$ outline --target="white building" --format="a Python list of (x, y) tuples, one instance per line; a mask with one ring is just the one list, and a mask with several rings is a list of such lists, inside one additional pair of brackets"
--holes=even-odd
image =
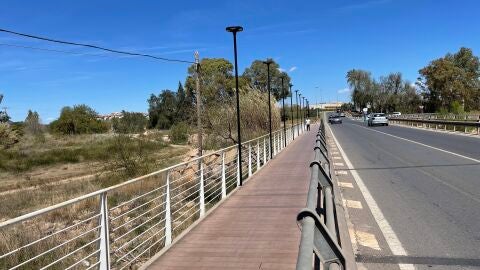
[(346, 102), (340, 102), (336, 101), (338, 102), (331, 102), (315, 104), (311, 104), (310, 107), (310, 108), (315, 109), (320, 108), (318, 109), (325, 110), (333, 110), (341, 107)]

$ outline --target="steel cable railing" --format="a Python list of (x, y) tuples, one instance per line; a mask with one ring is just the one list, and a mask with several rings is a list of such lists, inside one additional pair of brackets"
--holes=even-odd
[(306, 208), (302, 209), (296, 218), (301, 228), (301, 237), (296, 267), (297, 270), (326, 269), (332, 270), (345, 269), (345, 258), (339, 243), (338, 230), (334, 198), (333, 184), (331, 180), (329, 156), (325, 138), (325, 128), (324, 121), (321, 121), (319, 130), (316, 136), (316, 140), (314, 149), (315, 153), (314, 159), (310, 165), (311, 175), (307, 198)]
[[(247, 181), (270, 160), (270, 151), (276, 155), (285, 148), (283, 129), (272, 133), (273, 142), (270, 150), (268, 134), (242, 143), (242, 153), (245, 157), (239, 165), (237, 147), (231, 146), (197, 158), (88, 194), (12, 219), (0, 222), (0, 269), (128, 269), (140, 265), (157, 253), (166, 249), (189, 227), (207, 214), (209, 210), (222, 201), (238, 187), (241, 176)], [(301, 128), (294, 126), (287, 131), (287, 145), (294, 140), (288, 135), (293, 132), (303, 133)], [(243, 167), (243, 175), (239, 176), (239, 166)]]

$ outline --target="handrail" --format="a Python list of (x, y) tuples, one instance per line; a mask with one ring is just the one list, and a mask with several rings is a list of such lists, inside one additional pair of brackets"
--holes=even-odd
[(307, 198), (306, 208), (301, 210), (297, 217), (297, 221), (301, 227), (301, 236), (296, 268), (298, 270), (312, 270), (312, 260), (314, 269), (328, 269), (333, 270), (342, 269), (346, 269), (346, 264), (342, 249), (339, 243), (338, 230), (338, 225), (336, 215), (333, 186), (330, 174), (330, 164), (327, 151), (325, 137), (325, 128), (324, 119), (322, 119), (319, 130), (316, 136), (316, 140), (314, 149), (315, 153), (314, 159), (310, 165), (311, 175)]
[[(272, 133), (273, 144), (270, 146), (269, 133), (242, 143), (242, 151), (246, 151), (246, 157), (240, 165), (236, 146), (230, 146), (121, 183), (50, 206), (0, 223), (0, 234), (4, 238), (0, 244), (0, 269), (15, 269), (19, 267), (25, 267), (29, 269), (39, 269), (54, 263), (63, 269), (69, 269), (80, 263), (87, 268), (110, 269), (124, 269), (143, 263), (150, 257), (169, 248), (178, 237), (197, 221), (206, 216), (215, 204), (219, 204), (239, 186), (240, 178), (247, 180), (270, 160), (270, 150), (274, 157), (294, 140), (293, 136), (294, 132), (301, 134), (304, 130), (303, 126), (296, 125), (289, 127), (290, 131), (280, 129)], [(238, 174), (240, 166), (248, 168), (242, 175)]]
[(439, 124), (454, 125), (463, 126), (480, 127), (480, 122), (474, 121), (475, 120), (469, 121), (464, 121), (448, 120), (428, 119), (408, 118), (404, 118), (396, 117), (394, 118), (389, 118), (390, 121), (400, 121), (413, 122), (424, 123)]

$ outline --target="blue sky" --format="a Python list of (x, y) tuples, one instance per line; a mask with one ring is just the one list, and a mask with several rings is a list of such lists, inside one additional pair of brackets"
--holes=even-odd
[[(480, 55), (480, 2), (475, 0), (450, 1), (426, 0), (361, 0), (301, 1), (117, 1), (17, 1), (3, 0), (0, 12), (0, 28), (66, 40), (90, 43), (112, 48), (142, 52), (166, 57), (193, 60), (193, 50), (199, 50), (201, 57), (222, 57), (233, 61), (232, 36), (224, 30), (227, 25), (242, 25), (245, 31), (238, 35), (239, 63), (240, 74), (255, 59), (275, 58), (285, 70), (289, 70), (295, 89), (299, 89), (312, 101), (349, 100), (349, 93), (341, 90), (346, 88), (345, 74), (350, 68), (368, 69), (376, 77), (392, 72), (401, 71), (408, 80), (415, 81), (418, 76), (418, 70), (432, 60), (465, 46), (473, 49), (476, 55)], [(102, 114), (124, 109), (130, 111), (147, 111), (147, 99), (151, 93), (158, 93), (163, 89), (176, 89), (179, 81), (184, 81), (188, 65), (107, 54), (102, 52), (26, 39), (0, 33), (0, 44), (28, 46), (82, 53), (78, 55), (24, 49), (0, 45), (0, 90), (5, 96), (2, 106), (6, 106), (13, 120), (24, 120), (28, 109), (37, 110), (43, 121), (48, 123), (59, 115), (60, 109), (64, 106), (84, 103), (89, 105)]]

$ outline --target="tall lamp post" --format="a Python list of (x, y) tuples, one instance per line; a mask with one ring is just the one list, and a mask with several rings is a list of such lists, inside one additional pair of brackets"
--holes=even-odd
[(299, 122), (299, 107), (298, 98), (299, 100), (298, 91), (300, 90), (295, 90), (296, 96), (296, 112), (297, 128), (297, 133), (298, 137), (299, 135), (300, 130), (299, 132), (300, 127)]
[(286, 147), (286, 122), (285, 105), (285, 93), (284, 80), (284, 76), (282, 76), (281, 79), (281, 84), (282, 92), (281, 90), (282, 96), (282, 105), (283, 119), (284, 139), (284, 147)]
[(242, 166), (242, 155), (241, 142), (240, 117), (239, 94), (238, 72), (237, 57), (237, 47), (236, 38), (237, 32), (239, 32), (243, 31), (243, 27), (239, 26), (228, 26), (230, 27), (226, 27), (226, 31), (232, 33), (233, 35), (234, 47), (234, 52), (235, 72), (236, 94), (237, 119), (237, 125), (238, 147), (238, 154), (239, 164), (238, 164), (240, 179), (240, 185), (241, 187), (243, 183)]
[(295, 135), (294, 128), (293, 111), (293, 97), (292, 88), (293, 84), (290, 83), (289, 86), (289, 90), (291, 105), (290, 110), (291, 108), (291, 119), (292, 127), (291, 125), (292, 133), (292, 138), (294, 141)]
[(303, 111), (302, 100), (302, 96), (303, 95), (299, 94), (300, 110), (300, 125), (302, 129), (303, 132)]
[(267, 80), (268, 98), (269, 118), (269, 139), (270, 143), (269, 145), (270, 159), (274, 158), (273, 157), (272, 148), (273, 143), (272, 138), (272, 129), (271, 110), (271, 97), (270, 78), (270, 64), (274, 63), (273, 62), (272, 60), (268, 59), (267, 60), (262, 62), (267, 65)]

